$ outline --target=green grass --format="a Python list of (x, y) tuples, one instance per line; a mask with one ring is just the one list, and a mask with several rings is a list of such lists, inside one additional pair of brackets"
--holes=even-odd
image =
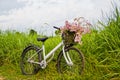
[[(104, 29), (99, 30), (92, 29), (91, 34), (84, 35), (82, 39), (83, 43), (82, 45), (76, 45), (76, 47), (80, 49), (83, 53), (85, 57), (85, 69), (83, 74), (81, 75), (72, 75), (70, 76), (66, 74), (59, 74), (57, 73), (55, 65), (56, 65), (56, 61), (52, 61), (47, 67), (45, 70), (40, 70), (38, 74), (30, 76), (28, 76), (22, 75), (19, 64), (21, 54), (24, 48), (28, 45), (32, 43), (38, 45), (36, 46), (40, 46), (41, 44), (41, 42), (37, 42), (36, 38), (41, 36), (36, 34), (30, 34), (8, 31), (4, 32), (0, 31), (0, 78), (4, 78), (6, 80), (120, 80), (120, 17), (120, 13), (117, 8), (116, 8), (115, 12), (112, 18), (109, 18), (109, 20), (107, 24), (105, 26), (104, 22), (100, 22)], [(47, 51), (45, 52), (48, 52), (58, 44), (61, 40), (60, 36), (53, 36), (55, 37), (50, 37), (45, 43)], [(55, 54), (55, 56), (54, 60), (56, 60), (57, 56), (60, 51), (59, 49)], [(34, 32), (33, 29), (32, 32)]]

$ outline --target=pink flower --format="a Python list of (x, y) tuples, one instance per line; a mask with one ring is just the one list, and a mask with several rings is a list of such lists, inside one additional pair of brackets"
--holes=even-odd
[(74, 40), (74, 41), (79, 43), (81, 41), (82, 35), (81, 35), (78, 33), (77, 32)]
[(62, 34), (63, 33), (67, 31), (74, 32), (75, 32), (75, 37), (74, 42), (82, 43), (81, 42), (82, 34), (90, 33), (90, 28), (88, 28), (92, 25), (82, 17), (79, 18), (75, 18), (73, 23), (71, 23), (67, 21), (65, 21), (65, 25), (64, 26), (60, 28)]
[(65, 21), (65, 26), (68, 30), (71, 26), (70, 23), (67, 21)]
[(84, 30), (83, 34), (90, 33), (90, 29), (87, 27), (88, 28), (84, 28)]

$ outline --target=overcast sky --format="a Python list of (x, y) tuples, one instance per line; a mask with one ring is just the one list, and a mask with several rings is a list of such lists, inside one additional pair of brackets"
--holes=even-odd
[[(96, 22), (97, 20), (101, 18), (102, 11), (105, 13), (109, 13), (111, 9), (111, 2), (114, 2), (111, 0), (0, 0), (0, 29), (4, 30), (9, 29), (21, 31), (25, 31), (31, 28), (32, 28), (40, 32), (42, 28), (42, 30), (43, 31), (48, 31), (52, 30), (52, 26), (60, 26), (64, 25), (65, 20), (69, 20), (73, 19), (77, 17), (84, 17), (88, 20), (92, 22)], [(119, 4), (120, 2), (119, 0), (117, 0), (113, 1), (118, 3), (116, 4)], [(45, 28), (42, 27), (47, 27)]]

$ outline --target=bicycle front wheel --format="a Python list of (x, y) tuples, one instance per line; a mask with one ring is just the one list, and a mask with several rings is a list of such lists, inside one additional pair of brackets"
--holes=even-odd
[(65, 50), (65, 54), (67, 54), (68, 53), (71, 60), (73, 64), (74, 65), (69, 65), (67, 64), (65, 59), (63, 55), (63, 51), (61, 51), (58, 57), (57, 62), (57, 69), (59, 73), (63, 73), (71, 75), (70, 74), (74, 75), (72, 74), (82, 74), (82, 73), (84, 69), (84, 64), (85, 60), (84, 62), (84, 57), (81, 51), (80, 52), (77, 48), (71, 47), (66, 49)]
[(40, 65), (33, 62), (40, 62), (42, 58), (41, 57), (40, 49), (36, 46), (32, 45), (27, 47), (23, 50), (21, 57), (20, 65), (22, 73), (25, 75), (30, 75), (35, 74), (39, 71), (40, 67)]

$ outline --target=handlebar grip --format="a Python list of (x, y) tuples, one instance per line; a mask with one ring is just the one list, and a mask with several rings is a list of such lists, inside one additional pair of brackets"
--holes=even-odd
[(55, 26), (52, 27), (59, 30), (61, 29)]

